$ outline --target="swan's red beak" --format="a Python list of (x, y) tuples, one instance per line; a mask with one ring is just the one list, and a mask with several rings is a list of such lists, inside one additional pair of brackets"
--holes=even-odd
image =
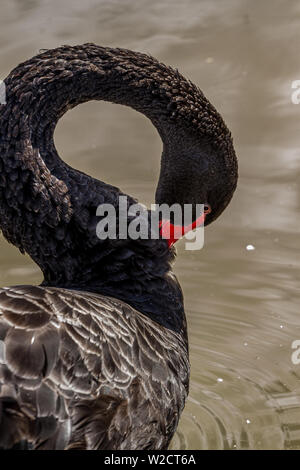
[(209, 206), (205, 206), (204, 212), (195, 221), (190, 224), (186, 226), (176, 225), (172, 224), (169, 220), (163, 219), (160, 222), (160, 235), (168, 241), (168, 246), (170, 247), (187, 233), (203, 225), (205, 221), (206, 216), (211, 212), (211, 208)]

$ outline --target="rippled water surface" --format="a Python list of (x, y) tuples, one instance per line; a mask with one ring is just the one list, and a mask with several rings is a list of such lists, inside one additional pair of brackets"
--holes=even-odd
[[(240, 165), (239, 186), (232, 203), (219, 220), (206, 229), (204, 249), (187, 253), (180, 244), (175, 269), (184, 290), (188, 321), (192, 370), (190, 395), (172, 446), (176, 449), (300, 449), (300, 366), (292, 362), (292, 342), (300, 339), (299, 249), (300, 163), (299, 139), (300, 106), (291, 103), (291, 82), (300, 78), (299, 54), (300, 28), (300, 5), (298, 1), (218, 0), (109, 0), (105, 1), (93, 0), (2, 0), (0, 20), (0, 78), (4, 78), (15, 65), (45, 48), (89, 42), (144, 51), (175, 67), (198, 84), (224, 117), (233, 134)], [(161, 149), (158, 135), (146, 118), (127, 108), (98, 102), (84, 104), (68, 113), (59, 123), (56, 133), (56, 144), (62, 156), (69, 164), (120, 187), (146, 204), (153, 202)], [(1, 239), (0, 246), (0, 285), (38, 283), (41, 279), (39, 271), (31, 261)], [(251, 244), (255, 249), (245, 249)]]

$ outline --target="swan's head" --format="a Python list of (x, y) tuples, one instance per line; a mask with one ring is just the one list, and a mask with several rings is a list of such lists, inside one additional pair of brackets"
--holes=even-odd
[(205, 218), (205, 225), (209, 224), (218, 218), (231, 201), (233, 195), (237, 185), (238, 173), (238, 169), (237, 160), (230, 135), (229, 133), (220, 148), (212, 144), (208, 144), (199, 148), (198, 152), (190, 157), (195, 161), (191, 165), (193, 169), (193, 177), (191, 185), (195, 194), (191, 196), (193, 204), (201, 203), (208, 205), (210, 209)]
[(181, 135), (174, 146), (174, 140), (170, 146), (164, 147), (160, 177), (156, 193), (156, 203), (161, 204), (165, 203), (169, 205), (179, 203), (183, 208), (185, 204), (193, 204), (193, 214), (196, 214), (196, 204), (202, 204), (206, 206), (205, 225), (209, 224), (217, 218), (222, 213), (229, 203), (236, 188), (238, 176), (237, 161), (230, 134), (228, 130), (222, 139), (217, 142), (207, 139), (195, 139), (193, 135), (188, 138)]

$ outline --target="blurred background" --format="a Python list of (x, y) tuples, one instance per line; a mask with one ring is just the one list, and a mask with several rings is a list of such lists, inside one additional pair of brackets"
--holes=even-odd
[[(45, 48), (94, 42), (100, 45), (122, 47), (145, 52), (174, 67), (198, 85), (223, 116), (232, 133), (239, 161), (239, 185), (231, 204), (218, 220), (205, 230), (205, 247), (199, 251), (185, 251), (183, 242), (179, 243), (175, 271), (183, 288), (189, 328), (190, 354), (192, 369), (190, 395), (171, 448), (179, 449), (300, 449), (300, 366), (292, 362), (292, 342), (300, 339), (300, 299), (299, 266), (300, 152), (299, 148), (300, 106), (291, 102), (292, 82), (300, 79), (299, 51), (300, 35), (300, 3), (292, 0), (225, 0), (84, 0), (0, 0), (0, 79), (4, 79), (13, 67)], [(120, 188), (148, 205), (153, 202), (160, 161), (161, 143), (156, 131), (145, 117), (125, 107), (99, 102), (89, 102), (70, 111), (59, 122), (55, 135), (56, 145), (62, 158), (73, 166)], [(1, 238), (0, 243), (0, 285), (30, 284), (41, 282), (41, 274), (31, 260)]]

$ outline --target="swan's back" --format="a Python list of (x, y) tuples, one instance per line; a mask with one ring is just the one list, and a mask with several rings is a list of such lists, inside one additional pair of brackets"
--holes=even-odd
[(167, 447), (176, 427), (187, 394), (189, 369), (187, 347), (181, 335), (158, 324), (119, 300), (92, 293), (42, 287), (19, 286), (0, 289), (0, 381), (1, 387), (0, 448), (10, 448), (27, 441), (29, 448), (48, 449), (80, 448), (85, 449), (154, 449)]

